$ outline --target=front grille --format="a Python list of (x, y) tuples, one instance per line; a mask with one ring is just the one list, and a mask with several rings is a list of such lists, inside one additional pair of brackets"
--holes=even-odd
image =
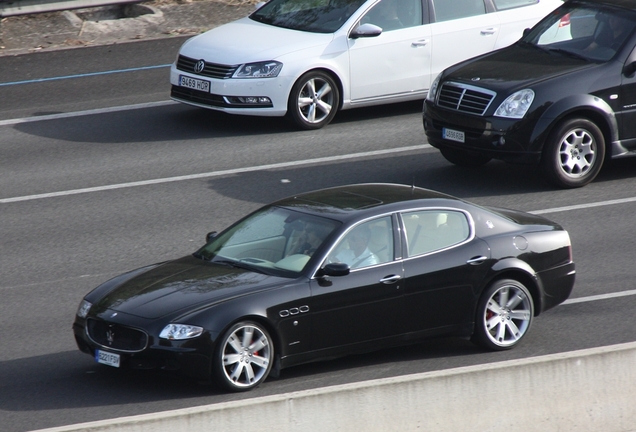
[(179, 56), (177, 62), (177, 69), (192, 74), (219, 79), (230, 79), (239, 66), (235, 65), (224, 65), (206, 62), (205, 61), (203, 70), (199, 72), (195, 72), (195, 66), (198, 62), (204, 60), (194, 59), (180, 55)]
[(178, 100), (192, 102), (201, 105), (219, 107), (229, 107), (230, 105), (226, 103), (222, 96), (216, 95), (201, 91), (173, 85), (171, 89), (171, 97), (172, 97)]
[(479, 115), (484, 115), (490, 104), (496, 95), (496, 93), (492, 91), (464, 84), (450, 82), (446, 82), (441, 87), (438, 98), (437, 105), (444, 108), (470, 114)]
[(89, 337), (93, 342), (106, 348), (119, 351), (132, 352), (141, 351), (146, 348), (148, 341), (148, 335), (144, 332), (140, 330), (117, 324), (94, 319), (88, 319), (86, 330)]

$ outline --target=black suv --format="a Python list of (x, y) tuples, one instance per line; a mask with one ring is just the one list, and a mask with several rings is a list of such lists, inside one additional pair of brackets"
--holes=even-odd
[(424, 105), (423, 116), (424, 127), (429, 143), (438, 148), (447, 160), (460, 166), (480, 166), (493, 158), (515, 163), (538, 164), (552, 183), (558, 187), (569, 188), (584, 186), (596, 177), (606, 157), (617, 158), (636, 155), (636, 0), (572, 0), (565, 3), (524, 34), (521, 40), (510, 46), (451, 66), (439, 75), (432, 85)]

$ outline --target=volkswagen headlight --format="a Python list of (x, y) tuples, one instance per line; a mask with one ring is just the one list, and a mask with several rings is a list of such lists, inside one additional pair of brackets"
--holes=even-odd
[(283, 64), (276, 61), (263, 61), (265, 62), (246, 63), (248, 64), (241, 65), (234, 75), (234, 78), (270, 78), (278, 76), (282, 68)]
[(181, 324), (168, 324), (162, 331), (159, 336), (160, 338), (172, 340), (181, 340), (193, 338), (198, 336), (202, 334), (203, 328), (196, 326), (187, 325)]
[(532, 104), (535, 94), (533, 90), (529, 89), (525, 89), (516, 92), (508, 97), (497, 109), (494, 115), (497, 117), (511, 118), (518, 119), (523, 118)]

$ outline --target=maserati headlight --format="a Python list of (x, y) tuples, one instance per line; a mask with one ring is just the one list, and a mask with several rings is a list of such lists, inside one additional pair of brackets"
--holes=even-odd
[(79, 306), (77, 312), (77, 316), (81, 318), (86, 318), (87, 315), (89, 311), (93, 304), (83, 299)]
[(160, 338), (172, 340), (181, 340), (193, 338), (198, 336), (202, 334), (203, 328), (196, 326), (187, 325), (181, 324), (168, 324), (162, 331), (159, 336)]
[(241, 66), (239, 68), (234, 74), (234, 78), (270, 78), (278, 76), (282, 68), (283, 64), (276, 61), (265, 61), (263, 62), (248, 63)]
[(529, 89), (525, 89), (516, 92), (508, 97), (497, 109), (494, 115), (497, 117), (512, 118), (518, 119), (523, 118), (532, 104), (535, 94), (533, 90)]

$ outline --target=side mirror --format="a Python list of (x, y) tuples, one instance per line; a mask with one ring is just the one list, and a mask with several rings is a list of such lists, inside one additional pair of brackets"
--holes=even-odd
[(623, 68), (623, 72), (622, 70), (624, 76), (629, 77), (633, 76), (636, 71), (636, 61), (632, 61), (627, 63), (626, 64)]
[(214, 231), (207, 233), (206, 238), (206, 244), (212, 241), (218, 234), (218, 232), (217, 231)]
[(354, 39), (359, 38), (371, 37), (375, 37), (379, 36), (382, 32), (382, 28), (381, 28), (373, 24), (367, 23), (359, 26), (352, 31), (349, 36)]
[(317, 275), (319, 277), (329, 276), (336, 277), (345, 276), (350, 273), (350, 268), (348, 264), (342, 263), (329, 263), (322, 268), (318, 270)]

